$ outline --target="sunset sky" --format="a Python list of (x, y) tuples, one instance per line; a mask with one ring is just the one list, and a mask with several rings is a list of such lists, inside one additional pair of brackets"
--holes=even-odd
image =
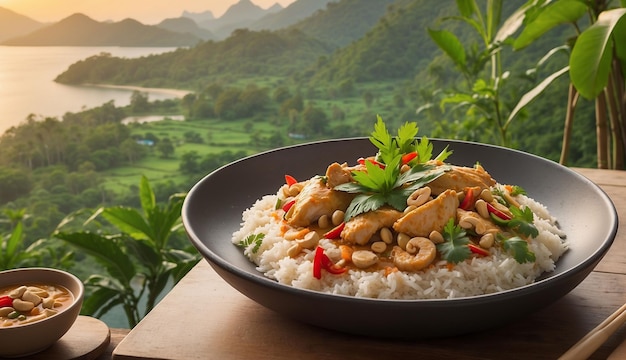
[[(117, 21), (127, 18), (133, 18), (145, 24), (155, 24), (166, 18), (177, 17), (185, 10), (192, 12), (202, 12), (210, 9), (215, 17), (219, 17), (232, 5), (240, 0), (110, 0), (0, 0), (0, 6), (41, 22), (52, 22), (60, 20), (74, 13), (82, 13), (98, 21), (112, 20)], [(285, 7), (296, 0), (250, 0), (255, 4), (265, 9), (277, 3)]]

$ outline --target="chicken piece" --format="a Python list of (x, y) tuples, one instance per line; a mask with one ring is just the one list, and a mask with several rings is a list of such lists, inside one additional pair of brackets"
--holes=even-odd
[(334, 188), (335, 186), (353, 181), (352, 172), (355, 171), (362, 171), (366, 168), (362, 165), (358, 165), (350, 167), (347, 163), (339, 164), (335, 162), (328, 167), (326, 172), (327, 182), (327, 186), (330, 188)]
[(360, 214), (347, 221), (341, 234), (341, 238), (350, 243), (355, 243), (361, 245), (365, 245), (375, 233), (384, 227), (390, 227), (401, 217), (403, 213), (397, 210), (390, 208), (380, 208), (380, 209)]
[(449, 189), (455, 190), (456, 192), (460, 192), (469, 187), (479, 187), (481, 190), (489, 188), (497, 183), (490, 174), (486, 172), (482, 166), (478, 165), (474, 168), (455, 166), (451, 166), (451, 170), (444, 173), (439, 177), (428, 184), (431, 189), (433, 194), (438, 195)]
[(341, 165), (335, 162), (328, 167), (326, 172), (327, 182), (327, 187), (333, 188), (338, 185), (352, 181), (352, 176), (350, 170), (345, 163)]
[(306, 182), (300, 193), (296, 197), (291, 214), (286, 220), (289, 225), (296, 227), (306, 227), (316, 222), (323, 215), (331, 216), (335, 210), (340, 210), (345, 211), (349, 205), (354, 195), (344, 192), (333, 190), (327, 186), (321, 177), (314, 177)]
[(393, 225), (394, 230), (398, 232), (404, 233), (412, 237), (420, 236), (421, 237), (428, 237), (431, 232), (435, 230), (441, 233), (449, 219), (456, 217), (456, 211), (459, 205), (459, 201), (455, 190), (446, 190), (434, 199), (420, 206), (409, 212), (397, 220)]

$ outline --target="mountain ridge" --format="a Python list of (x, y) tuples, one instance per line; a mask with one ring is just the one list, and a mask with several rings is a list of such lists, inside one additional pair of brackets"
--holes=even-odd
[(136, 20), (128, 18), (118, 22), (106, 23), (96, 21), (80, 12), (69, 16), (56, 23), (38, 29), (26, 35), (15, 37), (1, 43), (2, 45), (17, 46), (165, 46), (169, 47), (178, 46), (190, 46), (198, 43), (201, 39), (191, 34), (182, 34), (154, 26), (142, 24)]
[(25, 35), (46, 25), (42, 23), (8, 9), (0, 7), (0, 42), (15, 37)]

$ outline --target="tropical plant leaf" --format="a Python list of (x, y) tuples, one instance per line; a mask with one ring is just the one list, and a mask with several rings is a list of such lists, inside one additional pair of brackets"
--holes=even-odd
[(474, 1), (462, 0), (456, 0), (456, 4), (460, 14), (464, 17), (470, 17), (474, 14), (475, 10), (475, 5)]
[(135, 209), (128, 207), (117, 206), (119, 207), (116, 207), (105, 208), (102, 213), (102, 216), (108, 221), (122, 231), (135, 237), (139, 237), (140, 234), (151, 239), (152, 239), (154, 235), (153, 231), (139, 212)]
[(546, 78), (540, 83), (535, 87), (523, 95), (520, 100), (516, 105), (509, 115), (505, 126), (507, 126), (520, 111), (527, 105), (535, 99), (555, 80), (562, 75), (568, 72), (570, 66), (567, 66), (562, 69), (554, 73)]
[[(114, 306), (122, 303), (120, 299), (120, 292), (117, 291), (110, 288), (98, 287), (97, 289), (84, 298), (83, 304), (81, 310), (81, 314), (90, 316), (95, 315), (98, 310), (112, 303)], [(99, 313), (103, 313), (101, 310)]]
[(515, 50), (521, 49), (529, 45), (544, 34), (553, 28), (559, 25), (569, 23), (574, 23), (587, 13), (588, 8), (584, 1), (580, 0), (561, 0), (552, 3), (543, 8), (534, 20), (526, 25), (524, 29), (517, 39), (512, 43)]
[(56, 237), (69, 243), (81, 249), (91, 255), (106, 268), (109, 274), (123, 284), (130, 284), (131, 281), (135, 274), (135, 268), (131, 259), (120, 247), (113, 238), (109, 238), (89, 232), (66, 233), (60, 232), (55, 234)]
[(438, 30), (428, 29), (429, 34), (433, 40), (453, 61), (460, 69), (464, 70), (467, 66), (466, 54), (463, 45), (459, 39), (452, 32), (445, 30)]
[[(594, 99), (601, 93), (608, 83), (608, 79), (611, 67), (611, 61), (613, 56), (614, 42), (612, 36), (615, 28), (622, 29), (626, 28), (622, 23), (626, 22), (626, 7), (601, 12), (596, 22), (580, 34), (573, 48), (570, 58), (570, 78), (577, 91), (584, 97), (588, 99)], [(624, 35), (620, 34), (623, 40)], [(618, 46), (626, 46), (621, 44)]]
[(156, 199), (154, 193), (151, 188), (148, 180), (146, 176), (142, 176), (140, 182), (140, 192), (139, 194), (141, 206), (146, 214), (156, 206)]
[(7, 268), (13, 268), (15, 264), (16, 256), (17, 251), (19, 247), (23, 240), (23, 226), (21, 221), (17, 223), (12, 232), (8, 237), (5, 244), (0, 244), (0, 251), (3, 247), (5, 252), (1, 254), (4, 261), (5, 262), (4, 267)]
[(158, 250), (154, 246), (150, 240), (144, 239), (139, 239), (129, 238), (124, 240), (125, 245), (133, 255), (138, 260), (139, 264), (147, 268), (152, 272), (156, 271), (161, 262), (161, 256)]

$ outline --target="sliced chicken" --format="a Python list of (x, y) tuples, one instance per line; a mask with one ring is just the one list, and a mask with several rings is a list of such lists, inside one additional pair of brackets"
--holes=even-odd
[(364, 165), (348, 166), (347, 163), (339, 164), (335, 162), (328, 167), (326, 172), (327, 182), (327, 187), (333, 188), (338, 185), (345, 183), (351, 182), (353, 180), (352, 173), (354, 171), (365, 170)]
[(451, 166), (451, 170), (446, 172), (442, 175), (428, 184), (431, 189), (433, 194), (438, 195), (448, 189), (452, 189), (459, 193), (468, 187), (479, 187), (481, 190), (489, 188), (497, 183), (479, 164), (475, 168), (455, 166)]
[(291, 215), (285, 220), (291, 225), (297, 227), (305, 227), (317, 222), (319, 218), (323, 215), (331, 216), (335, 210), (340, 210), (345, 211), (349, 205), (354, 195), (344, 192), (333, 190), (327, 186), (321, 177), (314, 177), (306, 182), (300, 193), (296, 196)]
[(361, 245), (365, 245), (375, 233), (384, 227), (390, 227), (401, 217), (403, 213), (391, 208), (382, 208), (377, 210), (360, 214), (347, 221), (341, 235), (342, 239), (350, 243), (355, 243)]
[(328, 167), (326, 173), (327, 181), (327, 185), (329, 188), (333, 188), (338, 185), (352, 181), (351, 170), (347, 166), (347, 164), (340, 165), (340, 164), (335, 162)]
[(397, 220), (393, 225), (394, 230), (398, 232), (404, 233), (412, 237), (420, 236), (421, 237), (428, 237), (430, 233), (434, 230), (441, 232), (450, 218), (456, 218), (459, 201), (455, 190), (446, 190), (434, 199), (420, 206), (409, 212)]

